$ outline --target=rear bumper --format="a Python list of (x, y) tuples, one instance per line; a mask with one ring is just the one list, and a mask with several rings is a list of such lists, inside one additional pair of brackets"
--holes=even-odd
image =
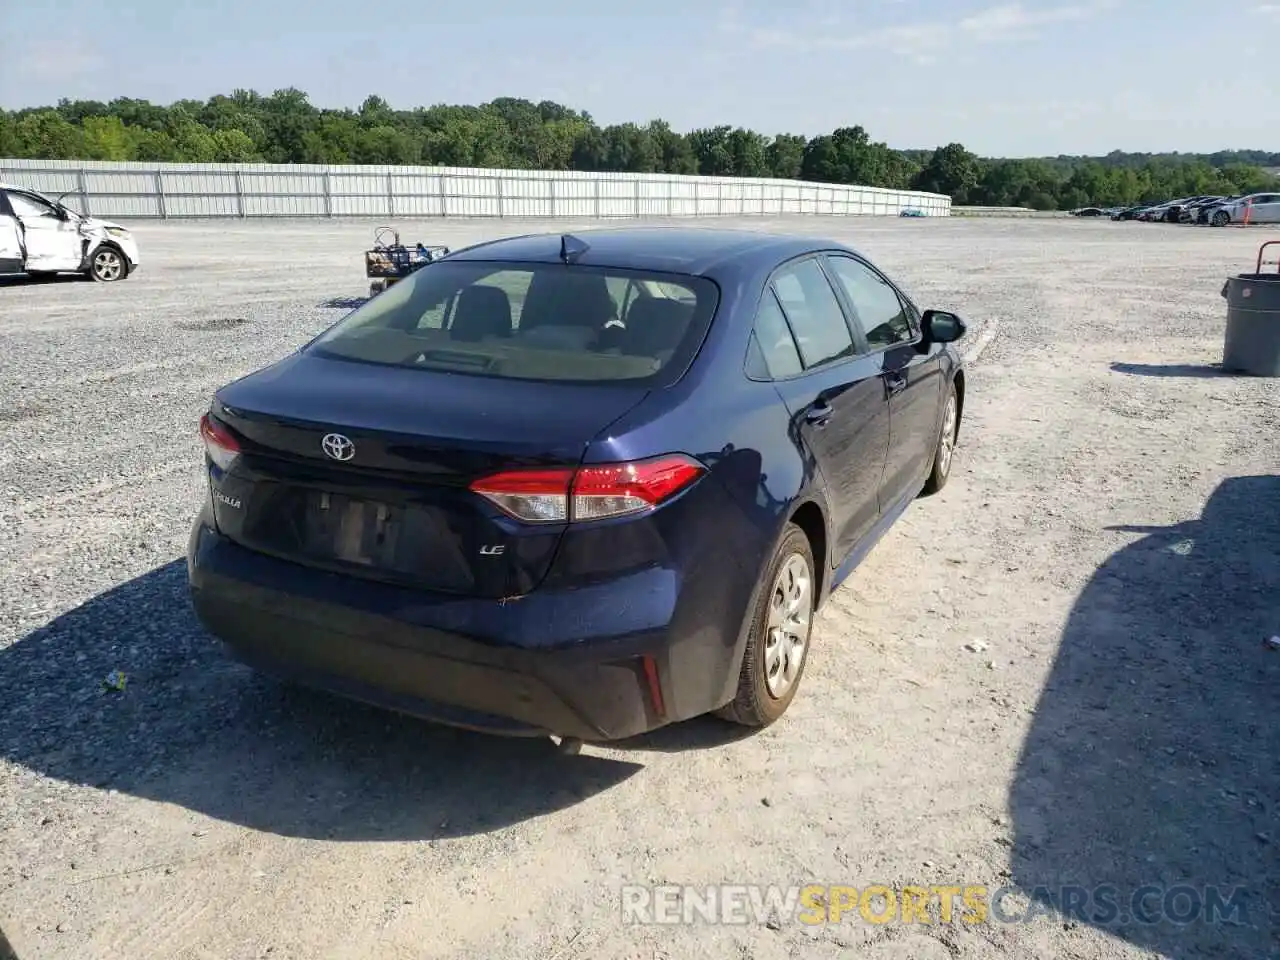
[(598, 741), (627, 737), (715, 709), (730, 698), (737, 673), (732, 644), (716, 630), (681, 630), (679, 582), (675, 572), (652, 567), (595, 587), (539, 591), (515, 601), (446, 597), (318, 571), (248, 551), (217, 534), (201, 519), (192, 531), (187, 560), (192, 598), (199, 620), (238, 658), (265, 673), (433, 721), (500, 734), (531, 736), (553, 734)]

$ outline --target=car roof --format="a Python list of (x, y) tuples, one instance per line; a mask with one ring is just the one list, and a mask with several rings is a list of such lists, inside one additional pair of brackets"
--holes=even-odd
[(662, 226), (646, 227), (599, 228), (519, 236), (482, 243), (450, 253), (449, 259), (522, 262), (560, 262), (562, 237), (569, 236), (587, 248), (573, 260), (577, 264), (698, 275), (711, 275), (724, 266), (766, 266), (809, 252), (827, 249), (850, 250), (846, 246), (819, 238), (746, 230)]
[(0, 190), (12, 190), (36, 194), (42, 196), (46, 195), (41, 191), (32, 187), (0, 182)]

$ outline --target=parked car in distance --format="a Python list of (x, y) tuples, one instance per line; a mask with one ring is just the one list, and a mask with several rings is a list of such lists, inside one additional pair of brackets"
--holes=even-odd
[(1105, 215), (1106, 211), (1097, 207), (1086, 207), (1070, 211), (1071, 215), (1079, 217), (1100, 217)]
[(1219, 206), (1237, 199), (1235, 196), (1217, 198), (1198, 207), (1195, 212), (1195, 222), (1198, 224), (1209, 224), (1213, 211)]
[(1165, 205), (1164, 217), (1164, 221), (1170, 223), (1176, 223), (1180, 222), (1183, 210), (1188, 206), (1204, 198), (1198, 195), (1172, 201)]
[(0, 275), (50, 275), (62, 273), (80, 273), (103, 283), (126, 279), (140, 263), (137, 243), (129, 230), (115, 223), (85, 216), (37, 192), (16, 186), (0, 183)]
[(1120, 209), (1112, 215), (1112, 220), (1136, 220), (1147, 209), (1147, 205), (1141, 204)]
[(1208, 216), (1211, 225), (1219, 227), (1234, 223), (1246, 222), (1251, 223), (1280, 223), (1280, 193), (1266, 192), (1252, 194), (1224, 202), (1214, 206)]
[(367, 302), (293, 354), (219, 389), (202, 424), (209, 494), (189, 538), (188, 567), (193, 604), (202, 622), (238, 656), (265, 672), (432, 720), (498, 733), (603, 740), (621, 738), (713, 711), (747, 726), (771, 723), (792, 703), (807, 661), (814, 613), (916, 496), (941, 489), (949, 478), (965, 400), (965, 377), (954, 343), (966, 329), (954, 313), (919, 309), (880, 269), (849, 247), (818, 240), (741, 231), (651, 228), (509, 238), (454, 251)]
[(1208, 196), (1199, 198), (1192, 202), (1183, 206), (1179, 215), (1179, 223), (1197, 223), (1202, 209), (1223, 202), (1225, 198), (1218, 196)]

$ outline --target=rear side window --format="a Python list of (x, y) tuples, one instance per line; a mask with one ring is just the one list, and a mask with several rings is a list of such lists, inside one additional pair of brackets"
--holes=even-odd
[(912, 342), (915, 338), (910, 319), (905, 307), (895, 291), (880, 276), (858, 261), (847, 257), (832, 256), (827, 259), (836, 277), (848, 296), (871, 349), (875, 351), (899, 344)]
[(854, 344), (841, 307), (817, 261), (810, 259), (782, 267), (774, 274), (773, 287), (789, 321), (804, 365), (810, 367), (854, 354)]
[(319, 337), (308, 349), (329, 357), (381, 364), (504, 378), (586, 382), (643, 382), (652, 386), (678, 375), (695, 354), (718, 303), (718, 288), (706, 278), (570, 265), (445, 260), (424, 267), (369, 301)]
[(791, 376), (800, 372), (803, 368), (796, 344), (783, 313), (773, 293), (766, 290), (756, 317), (754, 332), (768, 376), (776, 379)]

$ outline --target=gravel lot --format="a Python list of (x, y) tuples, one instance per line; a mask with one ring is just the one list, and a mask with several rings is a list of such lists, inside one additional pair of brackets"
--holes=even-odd
[[(374, 223), (139, 224), (144, 269), (125, 283), (8, 284), (0, 290), (0, 923), (20, 958), (672, 958), (1264, 957), (1280, 953), (1280, 655), (1263, 644), (1280, 630), (1280, 385), (1219, 374), (1226, 274), (1252, 268), (1258, 232), (1056, 220), (793, 219), (770, 226), (846, 238), (900, 278), (922, 303), (966, 313), (984, 350), (972, 369), (956, 474), (943, 495), (915, 504), (822, 613), (803, 691), (783, 723), (746, 739), (714, 721), (687, 723), (621, 746), (563, 759), (545, 742), (506, 741), (442, 729), (312, 694), (281, 689), (228, 661), (198, 629), (188, 608), (181, 554), (201, 492), (196, 420), (216, 387), (279, 356), (338, 318), (367, 289), (361, 256)], [(853, 910), (840, 924), (624, 925), (619, 890), (626, 884), (1011, 885), (1010, 912), (1038, 886), (1114, 884), (1122, 908), (1142, 885), (1243, 888), (1244, 922), (1126, 924), (1045, 914), (1029, 923), (869, 924)], [(401, 225), (405, 238), (452, 244), (555, 224), (439, 222)], [(103, 692), (103, 678), (118, 668), (129, 677), (123, 693)]]

